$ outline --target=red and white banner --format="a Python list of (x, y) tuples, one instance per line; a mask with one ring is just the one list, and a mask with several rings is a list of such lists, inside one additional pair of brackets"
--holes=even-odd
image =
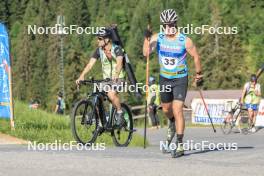
[(256, 124), (254, 125), (259, 126), (264, 126), (264, 99), (262, 99), (259, 106), (259, 110), (256, 118)]

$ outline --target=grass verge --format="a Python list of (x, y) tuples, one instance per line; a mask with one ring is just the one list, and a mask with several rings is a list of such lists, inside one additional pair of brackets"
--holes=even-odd
[[(31, 141), (35, 141), (38, 143), (52, 143), (59, 140), (63, 143), (74, 141), (71, 131), (70, 120), (69, 116), (61, 116), (54, 114), (41, 110), (34, 110), (30, 109), (26, 104), (16, 100), (15, 105), (15, 130), (11, 130), (9, 120), (5, 119), (0, 119), (0, 132), (26, 140)], [(96, 142), (105, 142), (106, 146), (110, 146), (114, 145), (111, 137), (110, 133), (105, 133), (98, 137)], [(129, 146), (143, 146), (143, 137), (134, 132), (132, 140)]]

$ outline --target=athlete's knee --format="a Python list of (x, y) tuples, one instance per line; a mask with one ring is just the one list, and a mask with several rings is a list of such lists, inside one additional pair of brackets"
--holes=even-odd
[(175, 118), (179, 118), (183, 117), (183, 102), (182, 101), (174, 100), (173, 105), (173, 114), (177, 117)]
[(172, 104), (170, 103), (164, 103), (163, 102), (162, 107), (163, 112), (167, 112), (172, 110)]
[(254, 113), (252, 109), (248, 109), (248, 112), (249, 116), (252, 116)]
[(176, 116), (182, 116), (183, 114), (183, 110), (182, 109), (178, 109), (173, 111)]
[(173, 112), (174, 115), (176, 119), (180, 119), (184, 118), (183, 111), (181, 110), (177, 110)]
[(107, 94), (110, 100), (114, 100), (114, 99), (118, 98), (115, 92), (111, 91), (110, 90)]

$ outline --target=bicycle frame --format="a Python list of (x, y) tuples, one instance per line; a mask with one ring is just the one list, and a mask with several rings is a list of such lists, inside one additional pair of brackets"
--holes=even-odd
[[(228, 114), (225, 118), (225, 122), (226, 120), (231, 121), (229, 120), (234, 121), (235, 120), (236, 122), (241, 112), (241, 106), (240, 105), (236, 105), (235, 107), (230, 110), (232, 111), (224, 111), (229, 113)], [(235, 114), (238, 109), (240, 111), (236, 114)], [(229, 116), (230, 114), (231, 116), (232, 117)], [(227, 118), (228, 116), (228, 120)]]
[[(133, 119), (130, 108), (124, 103), (121, 103), (121, 107), (125, 109), (124, 117), (125, 123), (122, 128), (116, 127), (115, 116), (116, 110), (113, 106), (111, 101), (108, 97), (105, 91), (103, 91), (98, 87), (91, 92), (92, 93), (88, 93), (86, 98), (79, 101), (74, 105), (73, 111), (71, 117), (72, 121), (71, 126), (72, 124), (72, 131), (75, 139), (79, 142), (85, 144), (90, 143), (94, 143), (96, 139), (100, 135), (105, 132), (110, 132), (114, 143), (117, 146), (127, 146), (130, 142), (132, 138), (132, 135), (135, 130), (133, 128)], [(81, 130), (87, 126), (80, 126), (76, 123), (76, 119), (80, 121), (81, 125), (92, 125), (96, 129), (92, 128), (91, 135), (85, 137), (89, 137), (89, 141), (87, 143), (87, 138), (83, 139), (84, 136), (79, 136), (79, 126)], [(79, 85), (87, 85), (96, 83), (109, 82), (107, 79), (103, 80), (96, 80), (90, 79), (92, 80), (83, 80), (79, 82)], [(106, 105), (105, 101), (109, 101), (109, 110)], [(77, 114), (78, 110), (80, 109), (81, 114)], [(82, 105), (86, 105), (84, 111)], [(82, 115), (82, 119), (79, 118), (79, 115)], [(107, 117), (109, 112), (109, 118)]]
[[(93, 111), (95, 115), (96, 113), (101, 122), (102, 126), (104, 129), (108, 129), (112, 127), (112, 123), (113, 113), (112, 103), (106, 94), (107, 93), (102, 92), (97, 89), (96, 90), (96, 91), (89, 95), (88, 96), (89, 99), (92, 98), (93, 107)], [(106, 119), (106, 113), (104, 106), (104, 101), (108, 101), (110, 103), (111, 107), (109, 108), (110, 112), (109, 115), (109, 119)]]
[(233, 109), (232, 107), (231, 111), (229, 111), (227, 116), (225, 117), (225, 121), (231, 123), (234, 128), (234, 126), (238, 126), (240, 127), (239, 121), (240, 121), (242, 117), (241, 115), (243, 111), (246, 111), (247, 113), (247, 109), (243, 108), (243, 106), (242, 105), (238, 105), (238, 103)]

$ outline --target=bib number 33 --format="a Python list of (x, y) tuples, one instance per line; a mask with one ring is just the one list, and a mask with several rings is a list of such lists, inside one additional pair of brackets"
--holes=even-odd
[(178, 63), (176, 58), (166, 57), (162, 57), (162, 63), (164, 67), (168, 69), (172, 69), (176, 67)]

